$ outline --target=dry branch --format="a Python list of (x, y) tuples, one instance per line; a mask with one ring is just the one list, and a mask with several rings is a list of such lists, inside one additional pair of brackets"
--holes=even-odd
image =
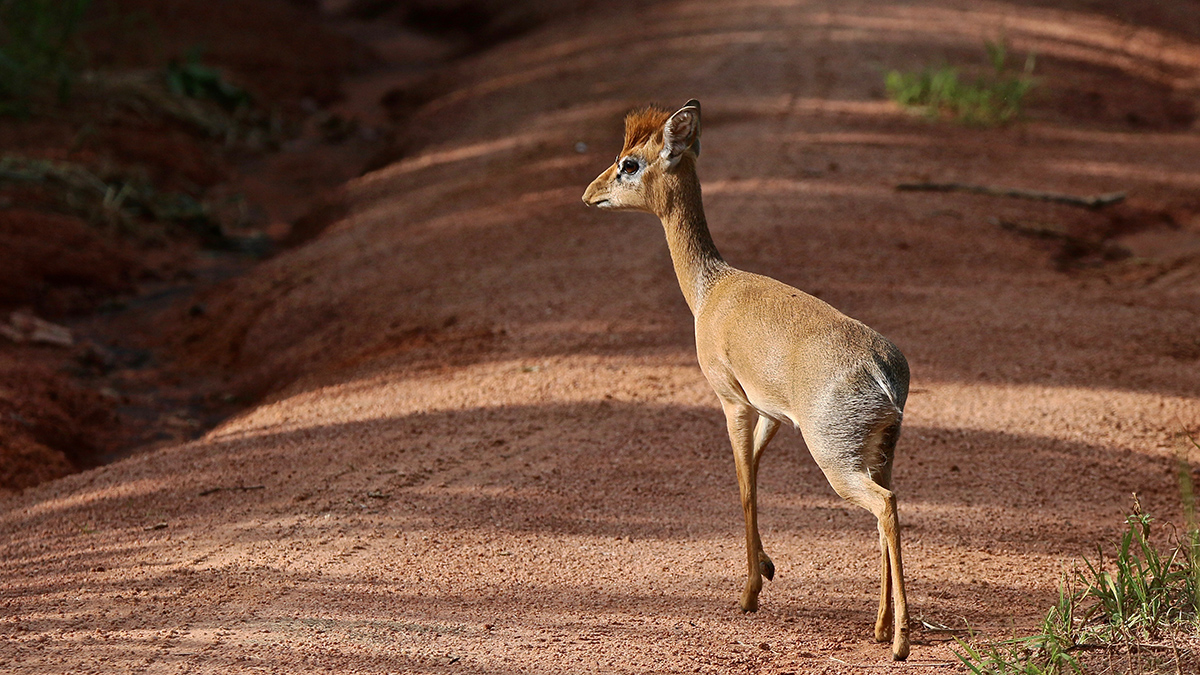
[(247, 491), (265, 489), (265, 485), (254, 485), (250, 486), (213, 487), (199, 493), (199, 496), (205, 496), (222, 491)]
[(920, 183), (902, 183), (896, 186), (896, 190), (903, 191), (962, 192), (1050, 202), (1093, 209), (1101, 208), (1122, 202), (1126, 197), (1125, 192), (1118, 192), (1087, 196), (1082, 196), (985, 185), (978, 185), (955, 183), (942, 183), (922, 182)]

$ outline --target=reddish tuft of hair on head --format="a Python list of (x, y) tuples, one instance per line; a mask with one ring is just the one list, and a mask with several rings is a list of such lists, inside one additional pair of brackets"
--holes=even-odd
[(657, 137), (661, 142), (663, 127), (672, 114), (669, 110), (652, 105), (629, 112), (625, 118), (625, 137), (622, 155), (653, 138)]

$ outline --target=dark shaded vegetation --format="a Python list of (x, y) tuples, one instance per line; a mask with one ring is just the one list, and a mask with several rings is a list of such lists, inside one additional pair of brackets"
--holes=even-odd
[(0, 114), (29, 115), (38, 104), (47, 99), (65, 102), (87, 61), (87, 51), (80, 36), (80, 30), (91, 0), (0, 0)]

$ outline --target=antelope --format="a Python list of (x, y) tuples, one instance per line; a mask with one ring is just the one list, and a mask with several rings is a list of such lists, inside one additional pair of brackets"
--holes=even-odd
[(757, 523), (756, 482), (761, 455), (784, 421), (799, 429), (813, 458), (838, 496), (871, 512), (877, 518), (881, 552), (881, 590), (875, 632), (877, 642), (892, 642), (893, 659), (905, 660), (910, 650), (896, 499), (891, 487), (893, 459), (908, 390), (909, 368), (901, 351), (877, 332), (817, 298), (775, 280), (731, 267), (719, 254), (707, 226), (696, 165), (700, 152), (701, 104), (693, 98), (676, 112), (651, 106), (626, 115), (624, 146), (616, 160), (587, 187), (582, 201), (599, 209), (645, 211), (660, 218), (682, 294), (694, 317), (696, 348), (700, 368), (722, 404), (734, 457), (745, 522), (748, 574), (739, 605), (744, 612), (757, 612), (763, 576), (773, 580), (775, 566), (763, 549)]

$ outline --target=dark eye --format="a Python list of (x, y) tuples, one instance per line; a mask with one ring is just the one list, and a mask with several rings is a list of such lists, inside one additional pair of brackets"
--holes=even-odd
[(626, 174), (634, 174), (640, 169), (640, 165), (638, 161), (632, 158), (625, 158), (620, 165), (621, 171)]

